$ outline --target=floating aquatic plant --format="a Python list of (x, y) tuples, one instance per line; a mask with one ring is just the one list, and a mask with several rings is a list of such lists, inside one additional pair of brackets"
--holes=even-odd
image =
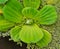
[(38, 0), (23, 0), (23, 5), (19, 2), (16, 0), (9, 0), (3, 8), (3, 16), (0, 16), (0, 31), (3, 31), (10, 30), (9, 33), (10, 31), (10, 36), (12, 40), (16, 42), (20, 41), (24, 42), (28, 44), (32, 44), (30, 43), (35, 44), (40, 47), (44, 47), (48, 45), (51, 41), (52, 37), (50, 33), (49, 32), (45, 30), (38, 26), (40, 25), (37, 24), (46, 25), (50, 25), (54, 23), (55, 23), (56, 19), (57, 19), (57, 15), (55, 7), (51, 5), (45, 5), (42, 9), (38, 10), (38, 9), (40, 5), (40, 1)]

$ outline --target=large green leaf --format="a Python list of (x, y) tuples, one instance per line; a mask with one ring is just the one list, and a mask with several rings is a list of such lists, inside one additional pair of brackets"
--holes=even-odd
[(23, 0), (23, 3), (25, 7), (32, 7), (36, 9), (38, 9), (40, 4), (40, 0)]
[(16, 23), (20, 23), (22, 20), (22, 12), (23, 6), (20, 4), (21, 3), (15, 0), (9, 0), (9, 1), (5, 6), (3, 9), (3, 13), (6, 19), (8, 20)]
[(57, 19), (57, 15), (55, 7), (51, 5), (45, 5), (36, 16), (38, 18), (35, 18), (39, 21), (37, 22), (41, 24), (47, 25), (55, 23), (56, 19)]
[(38, 10), (35, 9), (30, 7), (27, 7), (23, 9), (22, 12), (22, 13), (25, 17), (34, 19), (36, 14), (38, 13)]
[(26, 43), (35, 43), (42, 39), (43, 35), (43, 33), (39, 27), (35, 24), (33, 25), (25, 25), (23, 26), (21, 31), (20, 32), (20, 36), (19, 36), (22, 41)]
[(7, 3), (5, 2), (9, 0), (7, 0), (0, 0), (0, 4), (2, 4)]
[(20, 40), (19, 37), (19, 33), (21, 29), (19, 26), (16, 26), (10, 30), (10, 33), (11, 39), (15, 41), (16, 42), (18, 42)]
[(3, 16), (0, 16), (0, 31), (6, 31), (10, 29), (10, 28), (14, 26), (14, 24), (4, 19)]
[(52, 38), (51, 34), (47, 31), (43, 29), (42, 30), (44, 34), (44, 37), (38, 42), (36, 44), (41, 47), (45, 47), (46, 46), (50, 43)]

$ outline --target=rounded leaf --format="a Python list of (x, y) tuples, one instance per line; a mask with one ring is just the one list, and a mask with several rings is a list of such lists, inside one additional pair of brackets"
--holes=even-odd
[(35, 43), (42, 39), (43, 35), (43, 33), (39, 27), (35, 24), (33, 25), (26, 25), (22, 26), (22, 30), (20, 32), (20, 36), (19, 36), (22, 41), (26, 43)]
[(38, 12), (39, 11), (35, 9), (30, 7), (27, 7), (23, 9), (22, 12), (22, 13), (25, 17), (34, 19), (35, 16)]
[(55, 7), (51, 5), (45, 5), (39, 12), (35, 17), (38, 17), (36, 18), (38, 21), (38, 23), (46, 25), (49, 25), (55, 23), (56, 19), (57, 19), (57, 15)]
[(44, 35), (42, 39), (38, 42), (36, 44), (40, 47), (45, 47), (46, 46), (51, 42), (52, 38), (51, 34), (47, 31), (43, 29), (40, 30), (42, 30)]
[(22, 19), (22, 12), (23, 6), (20, 4), (21, 3), (15, 0), (9, 0), (9, 2), (4, 6), (3, 10), (3, 14), (5, 18), (6, 19), (15, 23), (21, 23)]
[(19, 33), (21, 29), (19, 26), (16, 26), (10, 30), (10, 33), (11, 39), (15, 41), (16, 42), (18, 42), (20, 40), (19, 35)]
[(32, 7), (36, 9), (38, 9), (40, 5), (40, 0), (23, 0), (23, 3), (25, 7)]
[(1, 32), (6, 31), (7, 31), (12, 27), (16, 24), (14, 24), (12, 22), (5, 20), (3, 16), (1, 14), (0, 16), (0, 31), (3, 31)]

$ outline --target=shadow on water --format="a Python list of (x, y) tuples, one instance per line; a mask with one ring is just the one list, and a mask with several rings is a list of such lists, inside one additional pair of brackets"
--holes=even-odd
[(0, 37), (0, 49), (26, 49), (26, 44), (24, 42), (21, 48), (18, 44), (17, 46), (17, 43), (12, 42), (14, 41), (9, 41), (9, 37), (4, 37), (6, 38)]

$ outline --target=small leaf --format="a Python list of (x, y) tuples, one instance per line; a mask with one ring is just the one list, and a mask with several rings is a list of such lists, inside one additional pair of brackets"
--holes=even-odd
[(21, 29), (19, 26), (16, 26), (10, 30), (10, 33), (11, 39), (15, 41), (16, 42), (18, 42), (20, 40), (19, 37), (19, 33)]
[(56, 19), (57, 19), (57, 15), (55, 7), (50, 5), (45, 5), (36, 16), (38, 18), (36, 18), (38, 21), (38, 23), (46, 25), (49, 25), (55, 23)]
[(23, 3), (25, 7), (32, 7), (36, 9), (38, 9), (40, 5), (40, 0), (23, 0)]
[(23, 42), (28, 43), (35, 43), (42, 39), (43, 35), (43, 34), (40, 28), (35, 24), (33, 25), (25, 25), (23, 26), (21, 31), (20, 32), (20, 38)]
[(43, 29), (42, 30), (44, 35), (42, 39), (38, 42), (36, 44), (41, 47), (45, 47), (46, 46), (51, 42), (52, 38), (51, 34), (47, 31)]
[(23, 6), (20, 4), (21, 3), (15, 0), (9, 0), (9, 1), (3, 9), (3, 13), (5, 18), (10, 21), (17, 23), (21, 23), (22, 19), (22, 12)]
[(34, 19), (35, 16), (38, 12), (39, 11), (35, 9), (30, 7), (27, 7), (23, 9), (22, 12), (22, 13), (25, 17)]
[(3, 16), (0, 16), (0, 31), (6, 31), (10, 29), (10, 28), (14, 26), (14, 24), (4, 19), (3, 20)]
[(7, 0), (0, 0), (0, 4), (2, 4), (7, 3), (5, 2), (9, 0)]

